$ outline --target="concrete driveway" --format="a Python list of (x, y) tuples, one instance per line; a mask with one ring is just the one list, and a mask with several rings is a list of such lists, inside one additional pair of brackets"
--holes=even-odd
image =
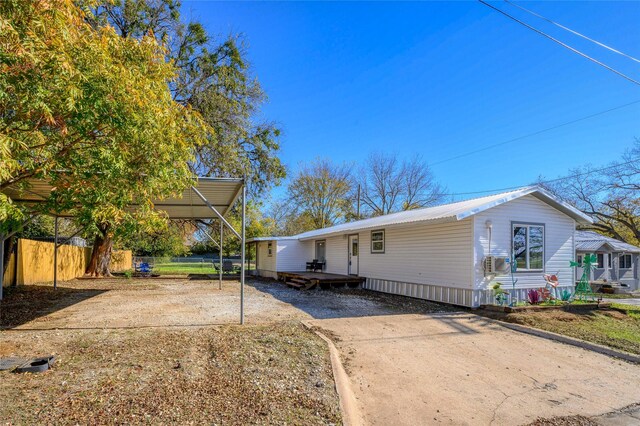
[(636, 306), (640, 306), (640, 298), (617, 299), (610, 299), (604, 298), (603, 300), (607, 302), (614, 303), (631, 305)]
[(576, 415), (593, 416), (609, 412), (640, 401), (640, 367), (589, 351), (506, 329), (479, 316), (465, 313), (433, 313), (324, 319), (309, 321), (333, 338), (340, 352), (366, 423), (374, 425), (462, 424), (485, 425), (491, 424), (508, 425), (526, 424), (540, 417)]

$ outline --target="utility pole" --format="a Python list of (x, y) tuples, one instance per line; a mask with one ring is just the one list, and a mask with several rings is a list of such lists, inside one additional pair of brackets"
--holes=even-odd
[(357, 195), (357, 218), (359, 221), (360, 217), (360, 202), (361, 190), (361, 186), (362, 185), (358, 184)]

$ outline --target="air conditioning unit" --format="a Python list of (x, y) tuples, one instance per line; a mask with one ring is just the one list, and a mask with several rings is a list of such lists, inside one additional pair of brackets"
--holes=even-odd
[(508, 272), (510, 267), (509, 265), (508, 258), (504, 257), (492, 256), (486, 256), (483, 261), (483, 266), (485, 275), (494, 275)]

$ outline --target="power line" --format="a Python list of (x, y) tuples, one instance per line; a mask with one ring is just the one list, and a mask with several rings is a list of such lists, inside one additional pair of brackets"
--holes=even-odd
[(640, 63), (640, 61), (634, 57), (598, 41), (556, 22), (537, 13), (532, 11), (509, 0), (504, 0), (505, 2), (526, 12), (535, 16), (576, 35), (600, 46), (634, 61)]
[(599, 65), (620, 76), (637, 85), (640, 86), (640, 82), (632, 78), (594, 58), (578, 50), (549, 35), (518, 19), (498, 8), (482, 0), (478, 0), (479, 2), (492, 9), (498, 12), (512, 20), (549, 39), (556, 43), (589, 60)]
[[(547, 184), (584, 176), (595, 173), (615, 168), (640, 161), (640, 156), (626, 162), (620, 163), (616, 163), (612, 165), (597, 169), (594, 169), (553, 179), (538, 182), (535, 184)], [(441, 194), (447, 196), (468, 195), (472, 195), (496, 192), (496, 193), (518, 189), (525, 187), (532, 184), (525, 184), (523, 185), (499, 188), (479, 191), (465, 192)]]
[(434, 166), (468, 156), (494, 148), (534, 136), (579, 122), (611, 112), (631, 106), (640, 103), (640, 99), (625, 104), (602, 111), (583, 117), (550, 127), (525, 135), (521, 136), (505, 141), (490, 145), (471, 151), (448, 158), (434, 162), (429, 164), (429, 166)]

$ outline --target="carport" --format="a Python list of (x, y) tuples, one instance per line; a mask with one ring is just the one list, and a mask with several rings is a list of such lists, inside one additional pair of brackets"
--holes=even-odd
[[(240, 178), (196, 177), (192, 185), (179, 196), (154, 201), (154, 208), (159, 211), (164, 212), (170, 220), (218, 220), (220, 228), (220, 240), (216, 241), (211, 235), (204, 231), (202, 232), (217, 245), (221, 253), (224, 245), (224, 231), (225, 227), (241, 241), (240, 302), (240, 323), (244, 324), (245, 249), (245, 237), (246, 189), (245, 180)], [(23, 186), (11, 186), (2, 191), (15, 203), (31, 207), (42, 204), (47, 200), (54, 189), (49, 182), (39, 179), (32, 179)], [(4, 242), (18, 232), (37, 215), (48, 213), (34, 210), (29, 217), (18, 227), (0, 235), (0, 301), (3, 297), (4, 261)], [(58, 218), (63, 217), (73, 217), (73, 213), (57, 212), (49, 212), (55, 219), (54, 244), (54, 288), (57, 288), (57, 252), (59, 247), (69, 240), (58, 242)], [(224, 218), (239, 198), (242, 198), (242, 213), (241, 228), (240, 233)], [(219, 281), (220, 288), (222, 283), (222, 256), (220, 256)], [(81, 229), (68, 238), (78, 235), (83, 230)], [(132, 210), (137, 206), (131, 205)]]

